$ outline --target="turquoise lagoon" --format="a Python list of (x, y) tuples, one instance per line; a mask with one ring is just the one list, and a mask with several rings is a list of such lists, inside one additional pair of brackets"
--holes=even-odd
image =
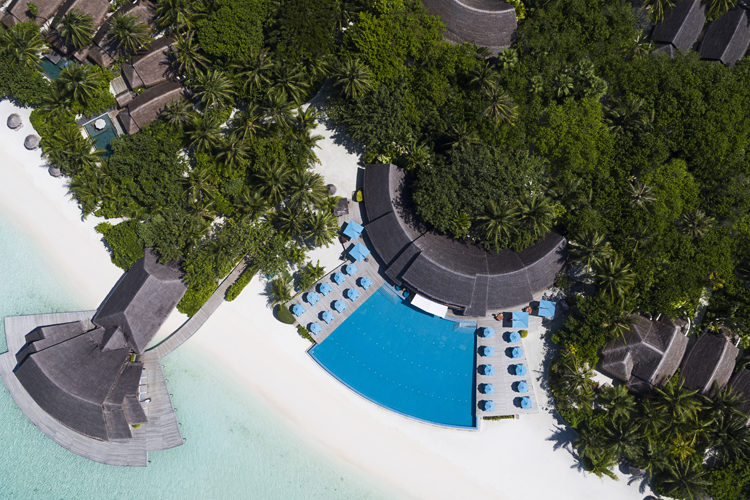
[[(300, 440), (286, 424), (278, 421), (269, 407), (251, 393), (227, 383), (228, 376), (190, 350), (182, 348), (166, 359), (165, 372), (185, 441), (184, 446), (151, 454), (148, 468), (121, 468), (94, 463), (69, 452), (44, 436), (22, 414), (3, 387), (0, 391), (0, 498), (54, 498), (77, 499), (102, 498), (219, 499), (240, 498), (281, 499), (393, 498), (394, 494), (385, 492), (358, 475), (332, 462)], [(92, 306), (76, 302), (75, 296), (25, 235), (0, 215), (0, 316), (76, 310)], [(0, 352), (6, 351), (4, 331), (0, 321)]]

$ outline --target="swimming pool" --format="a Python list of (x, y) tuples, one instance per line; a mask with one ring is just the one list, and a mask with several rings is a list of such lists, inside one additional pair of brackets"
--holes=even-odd
[(65, 67), (71, 62), (61, 57), (56, 63), (44, 56), (41, 61), (41, 66), (43, 71), (51, 80), (55, 80), (59, 77), (61, 70)]
[[(102, 157), (108, 157), (112, 154), (112, 149), (110, 145), (111, 140), (117, 137), (114, 127), (108, 115), (107, 114), (103, 114), (85, 124), (85, 129), (89, 135), (94, 141), (96, 149), (104, 151)], [(103, 119), (106, 125), (100, 130), (98, 130), (93, 126), (97, 119)]]
[(383, 285), (330, 335), (320, 344), (310, 349), (310, 355), (324, 368), (343, 383), (366, 398), (382, 406), (405, 415), (440, 425), (471, 428), (476, 426), (474, 407), (475, 324), (471, 322), (455, 322), (428, 315), (407, 305), (388, 285)]

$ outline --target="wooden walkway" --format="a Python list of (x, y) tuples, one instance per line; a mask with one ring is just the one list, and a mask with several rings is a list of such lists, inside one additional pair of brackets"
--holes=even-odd
[[(297, 324), (307, 327), (311, 322), (317, 322), (324, 329), (318, 335), (311, 335), (317, 344), (322, 342), (361, 305), (383, 285), (384, 279), (378, 272), (378, 264), (371, 255), (367, 261), (354, 263), (359, 270), (352, 276), (347, 276), (347, 280), (338, 286), (332, 279), (336, 272), (344, 272), (345, 262), (330, 272), (309, 289), (297, 295), (295, 299), (289, 302), (284, 306), (290, 308), (295, 304), (302, 304), (306, 311), (297, 320)], [(314, 305), (310, 305), (304, 299), (307, 293), (316, 290), (316, 285), (323, 282), (328, 283), (334, 288), (326, 297), (319, 293), (320, 301)], [(361, 294), (354, 302), (343, 295), (346, 288), (354, 288)], [(339, 313), (333, 309), (332, 305), (335, 300), (342, 300), (348, 306), (343, 312)], [(359, 286), (359, 279), (366, 276), (372, 280), (372, 285), (366, 290)], [(322, 311), (332, 311), (334, 319), (327, 325), (321, 318)]]
[(70, 451), (86, 458), (105, 464), (124, 466), (147, 466), (148, 451), (174, 447), (183, 443), (160, 364), (155, 360), (144, 363), (145, 383), (143, 387), (141, 400), (149, 399), (149, 402), (143, 405), (149, 422), (134, 430), (132, 439), (124, 440), (102, 441), (85, 436), (65, 426), (45, 412), (31, 397), (13, 373), (16, 363), (15, 353), (25, 344), (25, 335), (38, 326), (80, 321), (91, 325), (90, 319), (96, 311), (78, 312), (9, 317), (5, 318), (5, 326), (8, 351), (0, 355), (0, 375), (10, 395), (21, 410), (37, 428), (51, 439)]
[(148, 349), (143, 357), (145, 358), (154, 357), (160, 359), (171, 353), (196, 333), (208, 319), (218, 308), (223, 302), (227, 290), (239, 277), (247, 266), (244, 257), (222, 282), (217, 289), (199, 310), (176, 330), (164, 340), (155, 346)]

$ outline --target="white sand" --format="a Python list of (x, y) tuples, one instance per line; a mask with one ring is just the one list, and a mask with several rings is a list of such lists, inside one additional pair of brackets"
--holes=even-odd
[[(485, 422), (481, 431), (449, 430), (413, 421), (381, 408), (361, 398), (328, 375), (305, 352), (308, 346), (291, 327), (277, 322), (267, 307), (260, 282), (256, 277), (237, 301), (224, 304), (184, 349), (197, 349), (235, 373), (253, 398), (263, 398), (292, 429), (335, 461), (347, 463), (375, 481), (418, 498), (484, 498), (563, 499), (586, 498), (629, 499), (642, 498), (635, 485), (628, 486), (626, 481), (601, 480), (577, 470), (570, 455), (564, 450), (553, 451), (554, 442), (549, 440), (556, 426), (549, 412), (513, 421)], [(74, 284), (87, 307), (95, 308), (122, 273), (111, 263), (98, 235), (93, 231), (94, 220), (81, 221), (76, 204), (67, 198), (63, 180), (50, 178), (41, 165), (39, 152), (23, 151), (23, 139), (31, 130), (27, 112), (21, 113), (26, 123), (22, 131), (12, 132), (4, 125), (12, 106), (5, 102), (0, 103), (0, 144), (5, 155), (0, 163), (0, 211), (11, 215), (48, 254), (60, 271), (61, 277)], [(329, 167), (350, 168), (352, 158), (340, 152), (327, 158)], [(541, 353), (529, 354), (529, 362), (540, 361)], [(170, 328), (181, 321), (178, 315), (172, 316)], [(527, 351), (532, 351), (539, 342), (528, 342)]]

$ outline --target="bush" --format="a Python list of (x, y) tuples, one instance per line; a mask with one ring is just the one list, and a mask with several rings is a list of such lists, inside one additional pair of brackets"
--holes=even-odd
[(177, 309), (181, 312), (191, 317), (200, 309), (211, 296), (216, 289), (218, 285), (204, 282), (195, 282), (190, 283), (185, 294), (177, 305)]
[(278, 320), (286, 324), (294, 324), (296, 321), (296, 319), (288, 309), (288, 308), (282, 305), (277, 305), (276, 308), (275, 314)]
[(242, 291), (251, 281), (258, 271), (257, 267), (247, 267), (239, 277), (227, 290), (225, 296), (225, 300), (232, 301), (238, 297)]
[(297, 331), (300, 336), (308, 340), (312, 343), (315, 343), (313, 338), (305, 327), (301, 325), (297, 325)]
[(50, 82), (42, 76), (40, 72), (15, 63), (9, 57), (0, 57), (0, 96), (4, 98), (11, 98), (24, 106), (41, 104), (45, 96), (49, 94)]
[(214, 58), (222, 60), (227, 63), (234, 62), (241, 60), (253, 51), (259, 49), (263, 43), (262, 25), (266, 16), (266, 6), (263, 0), (216, 0), (207, 16), (196, 23), (196, 30), (200, 47), (208, 54)]
[(526, 338), (528, 335), (528, 330), (526, 330), (524, 329), (519, 331), (521, 338)]
[(118, 224), (114, 226), (106, 222), (98, 224), (95, 229), (103, 236), (111, 255), (112, 262), (119, 267), (125, 270), (129, 269), (134, 263), (144, 255), (144, 245), (143, 241), (138, 234), (139, 222), (133, 220), (129, 220)]

